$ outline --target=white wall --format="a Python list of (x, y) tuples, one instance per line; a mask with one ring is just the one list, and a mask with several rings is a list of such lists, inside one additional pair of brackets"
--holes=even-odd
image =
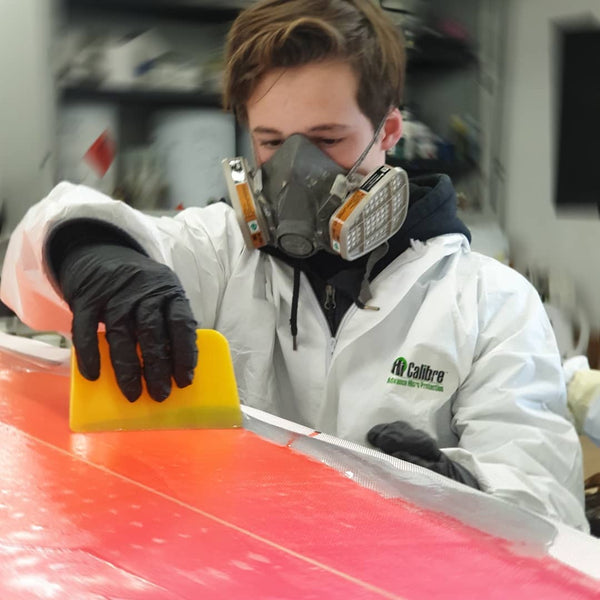
[(6, 205), (7, 222), (3, 233), (13, 228), (23, 215), (29, 206), (39, 200), (50, 189), (53, 180), (52, 131), (54, 121), (51, 76), (49, 61), (50, 32), (53, 10), (53, 0), (0, 0), (0, 194)]
[(575, 217), (556, 213), (553, 202), (554, 154), (557, 135), (555, 114), (553, 25), (551, 20), (590, 15), (600, 18), (600, 0), (510, 0), (505, 86), (506, 94), (503, 164), (507, 172), (500, 215), (511, 244), (511, 257), (520, 271), (530, 264), (553, 268), (570, 274), (575, 284), (575, 290), (594, 327), (600, 327), (600, 242), (600, 220), (597, 214)]

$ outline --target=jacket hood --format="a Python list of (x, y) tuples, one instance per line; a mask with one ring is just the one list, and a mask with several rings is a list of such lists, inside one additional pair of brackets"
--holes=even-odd
[(387, 255), (374, 267), (372, 277), (409, 247), (411, 239), (424, 241), (440, 235), (452, 233), (461, 233), (471, 242), (471, 233), (457, 215), (457, 201), (456, 192), (450, 179), (447, 175), (429, 175), (415, 178), (410, 181), (409, 196), (409, 207), (406, 219), (402, 227), (388, 242), (390, 249)]
[(427, 175), (410, 180), (409, 209), (404, 225), (398, 233), (403, 233), (414, 239), (425, 240), (440, 235), (450, 233), (463, 233), (471, 242), (471, 236), (468, 229), (457, 215), (457, 201), (456, 192), (450, 179), (447, 175)]

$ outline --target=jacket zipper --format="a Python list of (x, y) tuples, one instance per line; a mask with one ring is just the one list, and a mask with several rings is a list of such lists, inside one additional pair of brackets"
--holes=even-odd
[(324, 307), (327, 318), (330, 322), (335, 318), (335, 310), (337, 306), (335, 297), (336, 293), (336, 288), (330, 284), (326, 284), (325, 291)]
[[(325, 316), (328, 323), (328, 329), (331, 333), (331, 325), (335, 318), (335, 310), (337, 306), (335, 297), (336, 293), (336, 288), (330, 284), (326, 284), (325, 291), (325, 297), (323, 305)], [(336, 337), (330, 334), (329, 347), (329, 351), (327, 368), (328, 368), (336, 345), (337, 340)]]
[(335, 298), (336, 288), (330, 284), (327, 284), (325, 288), (326, 295), (325, 299), (324, 304), (325, 309), (328, 310), (335, 309), (336, 305)]
[[(325, 365), (326, 372), (328, 372), (332, 356), (334, 352), (337, 341), (336, 337), (332, 336), (328, 321), (327, 315), (323, 310), (324, 306), (324, 302), (321, 302), (310, 285), (308, 287), (309, 297), (314, 304), (316, 309), (315, 313), (322, 324), (324, 333), (326, 333), (328, 342), (326, 346)], [(335, 294), (333, 286), (329, 286), (332, 288), (329, 294), (329, 300), (332, 300), (331, 294), (333, 294), (333, 302), (335, 299)], [(326, 300), (327, 298), (327, 289), (326, 291)], [(344, 321), (347, 315), (345, 315), (343, 321)]]
[[(335, 310), (337, 306), (335, 297), (336, 295), (336, 289), (332, 284), (327, 284), (325, 290), (325, 298), (323, 304), (325, 318), (327, 322), (329, 332), (331, 332), (331, 328), (329, 324), (335, 317)], [(338, 325), (336, 336), (330, 334), (329, 343), (329, 353), (327, 359), (327, 371), (328, 369), (336, 347), (339, 335), (345, 322), (356, 312), (357, 308), (355, 304), (352, 304), (345, 313)]]

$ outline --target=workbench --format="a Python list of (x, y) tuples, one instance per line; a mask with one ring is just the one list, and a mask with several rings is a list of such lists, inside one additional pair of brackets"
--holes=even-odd
[[(598, 539), (542, 521), (519, 540), (488, 532), (417, 501), (425, 496), (421, 475), (402, 472), (400, 489), (418, 489), (420, 494), (401, 496), (360, 482), (378, 477), (360, 476), (361, 458), (353, 472), (341, 465), (339, 457), (351, 451), (333, 443), (328, 462), (328, 441), (313, 440), (301, 429), (262, 420), (257, 410), (248, 412), (242, 429), (92, 433), (71, 433), (68, 423), (69, 376), (59, 365), (43, 367), (0, 350), (0, 599), (43, 598), (144, 600), (221, 599), (420, 599), (455, 598), (479, 600), (583, 599), (600, 598), (600, 583)], [(462, 497), (454, 484), (444, 493), (436, 475), (432, 480), (431, 495), (447, 495), (445, 506)], [(475, 491), (480, 517), (487, 498)], [(501, 515), (494, 527), (498, 533), (504, 528)], [(312, 453), (310, 444), (321, 445)]]

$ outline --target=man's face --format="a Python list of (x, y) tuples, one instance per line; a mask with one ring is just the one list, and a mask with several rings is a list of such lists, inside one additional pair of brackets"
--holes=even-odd
[[(289, 136), (295, 133), (302, 133), (343, 168), (350, 169), (371, 140), (374, 130), (370, 121), (361, 111), (356, 100), (358, 81), (355, 74), (347, 63), (340, 61), (327, 61), (287, 69), (279, 68), (266, 72), (247, 103), (248, 122), (258, 166), (266, 162)], [(358, 169), (362, 173), (366, 173), (385, 163), (385, 151), (393, 146), (400, 136), (401, 121), (399, 111), (391, 112), (379, 137)]]

